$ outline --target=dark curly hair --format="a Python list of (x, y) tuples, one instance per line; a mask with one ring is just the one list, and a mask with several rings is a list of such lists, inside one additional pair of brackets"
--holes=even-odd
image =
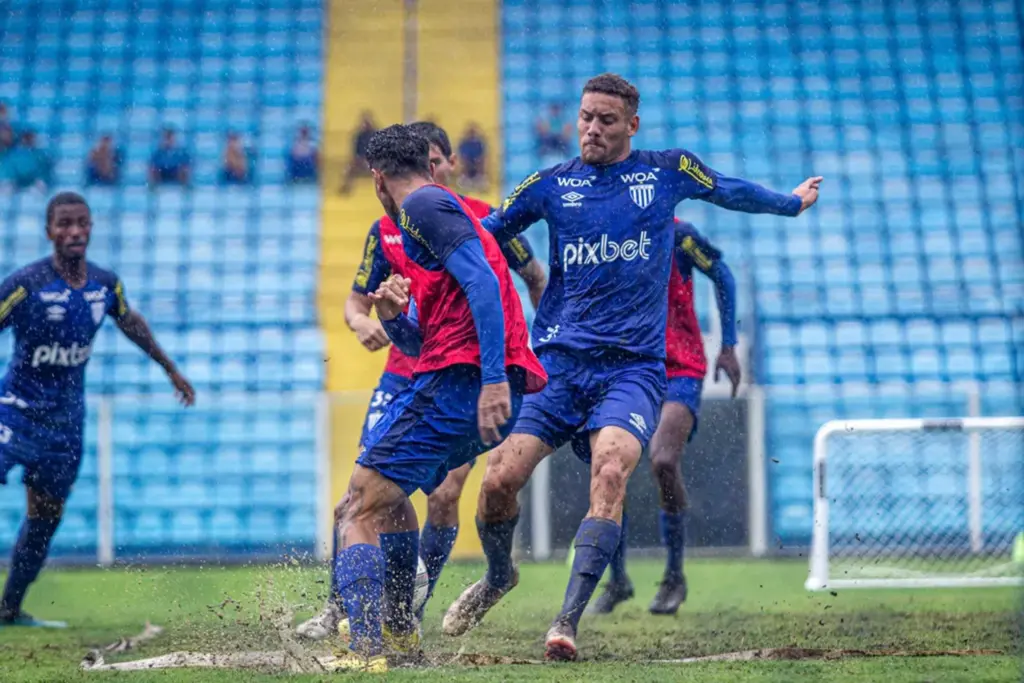
[(428, 121), (418, 121), (408, 125), (414, 132), (426, 138), (430, 144), (434, 145), (441, 151), (445, 158), (451, 157), (453, 150), (449, 137), (446, 131), (435, 123)]
[(628, 115), (632, 116), (637, 113), (640, 101), (640, 94), (636, 87), (627, 80), (617, 74), (609, 73), (603, 73), (588, 80), (583, 89), (583, 94), (590, 93), (600, 93), (618, 97), (623, 101)]
[(430, 179), (429, 144), (427, 138), (415, 132), (409, 125), (395, 124), (373, 133), (368, 142), (365, 154), (366, 161), (371, 168), (387, 176), (397, 177), (419, 175)]

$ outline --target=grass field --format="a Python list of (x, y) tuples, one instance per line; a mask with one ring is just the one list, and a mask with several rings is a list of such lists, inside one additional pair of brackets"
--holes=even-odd
[[(539, 660), (546, 627), (559, 606), (568, 569), (558, 564), (524, 565), (520, 585), (471, 635), (455, 641), (440, 634), (440, 616), (458, 590), (480, 574), (479, 565), (449, 566), (425, 624), (425, 648), (440, 667), (391, 671), (388, 681), (698, 681), (705, 683), (772, 681), (1000, 682), (1021, 680), (1018, 656), (1020, 595), (1012, 589), (804, 592), (805, 563), (792, 561), (690, 560), (690, 598), (677, 618), (654, 618), (645, 613), (661, 568), (655, 562), (637, 562), (631, 567), (638, 597), (610, 618), (584, 618), (579, 639), (583, 661), (570, 665), (445, 665), (457, 651)], [(72, 627), (65, 631), (0, 628), (0, 682), (13, 683), (68, 681), (315, 681), (330, 676), (278, 675), (226, 670), (175, 670), (136, 672), (81, 672), (78, 664), (87, 650), (139, 632), (147, 619), (166, 628), (165, 634), (129, 653), (108, 657), (107, 662), (155, 656), (174, 651), (224, 652), (283, 649), (274, 622), (282, 614), (304, 617), (320, 604), (324, 574), (310, 567), (279, 567), (82, 570), (46, 571), (31, 593), (26, 608), (41, 618), (67, 619)], [(649, 662), (787, 645), (805, 648), (922, 651), (991, 649), (1003, 653), (977, 656), (855, 657), (833, 660), (772, 661), (653, 664)]]

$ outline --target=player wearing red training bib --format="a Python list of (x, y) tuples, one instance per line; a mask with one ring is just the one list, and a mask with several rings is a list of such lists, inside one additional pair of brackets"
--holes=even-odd
[(407, 497), (418, 488), (429, 494), (441, 483), (449, 470), (461, 466), (507, 437), (526, 393), (539, 391), (548, 379), (532, 351), (519, 300), (498, 244), (456, 194), (431, 182), (428, 141), (406, 126), (395, 125), (373, 134), (366, 153), (381, 203), (400, 228), (405, 259), (400, 266), (405, 275), (392, 275), (371, 297), (389, 338), (409, 355), (418, 357), (411, 386), (394, 399), (368, 435), (352, 476), (338, 528), (339, 551), (335, 564), (335, 582), (349, 618), (351, 649), (339, 656), (337, 667), (384, 670), (384, 628), (399, 641), (416, 634), (412, 605), (418, 546), (416, 514)]
[[(369, 316), (372, 305), (369, 296), (393, 273), (402, 273), (401, 264), (405, 259), (400, 230), (386, 214), (373, 223), (367, 236), (362, 259), (345, 306), (346, 322), (369, 352), (388, 348), (388, 359), (367, 410), (359, 442), (361, 447), (369, 431), (379, 420), (388, 404), (412, 382), (416, 359), (405, 354), (388, 339), (379, 321)], [(427, 517), (420, 538), (420, 555), (428, 574), (427, 596), (417, 607), (417, 617), (422, 620), (423, 612), (455, 543), (459, 528), (459, 503), (472, 463), (450, 471), (443, 483), (427, 497)], [(546, 273), (534, 256), (528, 240), (522, 235), (501, 245), (509, 269), (514, 270), (527, 286), (534, 306), (538, 305), (547, 282)], [(456, 159), (446, 132), (434, 123), (418, 122), (409, 126), (430, 142), (430, 161), (434, 182), (448, 186), (455, 174)], [(345, 613), (333, 585), (322, 611), (297, 627), (297, 635), (320, 641), (335, 633)], [(471, 197), (461, 197), (478, 219), (488, 215), (494, 209), (487, 202)], [(338, 542), (335, 538), (331, 557), (336, 555)]]

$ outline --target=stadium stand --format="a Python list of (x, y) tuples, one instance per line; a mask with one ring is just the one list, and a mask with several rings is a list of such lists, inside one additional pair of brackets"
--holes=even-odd
[[(1018, 387), (1024, 376), (1024, 263), (1021, 232), (1021, 169), (1010, 151), (1024, 144), (1020, 15), (1013, 2), (909, 3), (866, 1), (847, 3), (706, 2), (505, 0), (502, 11), (506, 185), (513, 184), (537, 168), (532, 121), (552, 101), (573, 112), (581, 84), (596, 71), (618, 71), (635, 82), (642, 93), (640, 147), (688, 147), (722, 172), (753, 178), (781, 190), (811, 172), (826, 176), (827, 191), (813, 214), (797, 221), (735, 215), (696, 203), (681, 207), (681, 214), (705, 230), (741, 274), (740, 307), (743, 331), (757, 339), (753, 380), (766, 387), (770, 501), (774, 537), (783, 545), (806, 545), (811, 529), (811, 444), (815, 429), (830, 418), (962, 416), (972, 395), (980, 396), (981, 415), (1021, 414), (1024, 400)], [(1006, 471), (1008, 454), (991, 459), (992, 475)], [(538, 230), (536, 240), (546, 249), (546, 235)]]
[[(6, 7), (0, 15), (0, 98), (12, 108), (16, 123), (40, 131), (56, 161), (55, 188), (80, 187), (88, 148), (104, 132), (112, 132), (126, 158), (120, 187), (87, 189), (96, 225), (89, 258), (120, 273), (132, 303), (147, 316), (161, 342), (195, 384), (200, 398), (193, 412), (173, 406), (165, 377), (108, 323), (97, 338), (88, 374), (91, 409), (86, 464), (55, 544), (56, 554), (95, 555), (98, 525), (96, 455), (101, 397), (108, 396), (114, 471), (114, 541), (117, 557), (278, 552), (281, 547), (312, 551), (316, 527), (316, 449), (315, 406), (325, 375), (315, 296), (319, 247), (319, 189), (285, 185), (284, 155), (300, 121), (320, 122), (323, 11), (316, 0), (93, 1), (71, 4), (48, 0), (34, 0)], [(49, 252), (43, 229), (44, 196), (25, 192), (0, 200), (0, 272), (6, 273)], [(162, 126), (174, 125), (193, 159), (193, 188), (146, 189), (146, 166)], [(238, 130), (258, 152), (254, 187), (216, 188), (226, 130)], [(0, 490), (0, 538), (5, 545), (15, 537), (25, 497), (17, 486)], [(0, 365), (6, 361), (11, 345), (0, 345)]]

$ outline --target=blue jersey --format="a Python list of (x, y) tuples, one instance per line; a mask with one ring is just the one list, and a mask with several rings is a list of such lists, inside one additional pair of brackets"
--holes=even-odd
[(796, 195), (775, 193), (748, 181), (727, 177), (705, 166), (696, 156), (682, 149), (658, 152), (634, 151), (624, 161), (606, 166), (591, 166), (577, 158), (531, 175), (516, 187), (497, 212), (482, 221), (483, 225), (503, 242), (541, 219), (548, 221), (550, 238), (550, 280), (535, 319), (533, 337), (535, 349), (553, 345), (584, 352), (612, 347), (654, 359), (664, 359), (668, 286), (673, 250), (677, 243), (673, 222), (676, 205), (685, 199), (701, 199), (732, 210), (793, 216), (799, 213), (802, 201)]
[(15, 272), (0, 285), (0, 330), (12, 327), (14, 336), (14, 355), (0, 383), (0, 414), (17, 408), (8, 420), (21, 416), (30, 420), (43, 420), (48, 427), (67, 425), (69, 429), (80, 428), (84, 418), (84, 372), (91, 353), (92, 342), (106, 315), (121, 320), (129, 311), (121, 282), (115, 274), (89, 263), (86, 285), (80, 289), (72, 289), (55, 270), (49, 257)]

